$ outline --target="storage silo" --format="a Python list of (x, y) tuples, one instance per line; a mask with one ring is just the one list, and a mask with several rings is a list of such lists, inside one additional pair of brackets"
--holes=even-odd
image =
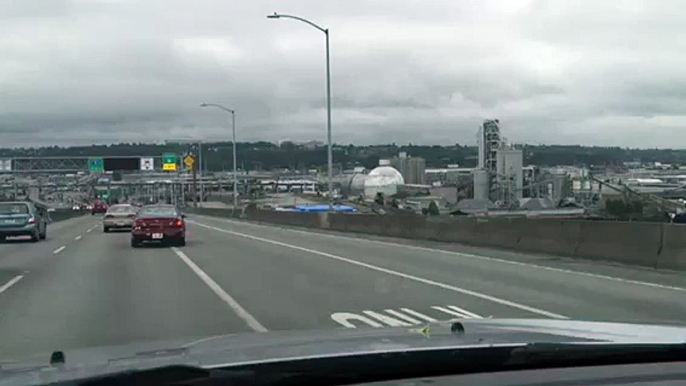
[(404, 180), (402, 174), (394, 168), (390, 166), (379, 166), (371, 171), (364, 180), (364, 194), (367, 199), (374, 199), (378, 193), (382, 193), (386, 198), (397, 193), (399, 185), (404, 185)]
[(474, 193), (474, 200), (489, 200), (489, 191), (490, 191), (488, 171), (482, 169), (478, 169), (473, 171)]

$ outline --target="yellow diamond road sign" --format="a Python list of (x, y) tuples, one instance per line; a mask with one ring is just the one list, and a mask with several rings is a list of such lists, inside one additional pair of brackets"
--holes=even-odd
[(189, 155), (184, 158), (184, 163), (186, 167), (187, 170), (191, 170), (193, 167), (195, 161), (193, 156)]

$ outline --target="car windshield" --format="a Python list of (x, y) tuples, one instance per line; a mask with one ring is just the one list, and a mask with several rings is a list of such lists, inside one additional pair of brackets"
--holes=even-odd
[(178, 216), (176, 209), (169, 207), (143, 207), (138, 214), (139, 217), (148, 218), (174, 218)]
[(26, 214), (30, 213), (27, 205), (23, 204), (4, 203), (0, 203), (0, 215)]
[[(230, 337), (232, 353), (259, 352), (268, 361), (272, 345), (289, 346), (295, 358), (310, 358), (293, 335), (310, 333), (325, 352), (333, 340), (356, 335), (358, 348), (432, 346), (434, 329), (456, 319), (483, 324), (536, 319), (540, 324), (523, 326), (513, 339), (533, 339), (528, 333), (537, 328), (556, 334), (563, 328), (553, 322), (593, 321), (686, 326), (686, 0), (0, 0), (0, 386), (6, 365), (64, 350), (67, 361), (146, 362), (161, 346), (183, 355), (214, 345), (213, 337)], [(644, 330), (622, 326), (602, 339), (629, 340)], [(572, 341), (595, 338), (587, 325), (564, 335)], [(456, 343), (501, 344), (488, 337), (468, 334)], [(645, 340), (686, 339), (686, 333), (653, 334)], [(413, 336), (399, 341), (380, 337), (392, 330)]]
[(124, 206), (113, 206), (109, 208), (108, 212), (111, 213), (131, 213), (135, 212), (134, 208), (130, 206), (126, 205), (122, 205)]

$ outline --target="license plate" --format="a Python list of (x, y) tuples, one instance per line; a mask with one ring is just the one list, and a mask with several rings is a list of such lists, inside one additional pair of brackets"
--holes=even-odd
[(9, 219), (3, 221), (5, 222), (3, 223), (8, 224), (15, 224), (19, 222), (19, 220)]
[(152, 239), (161, 239), (163, 238), (163, 234), (161, 233), (153, 233), (152, 235)]
[(117, 224), (115, 225), (119, 226), (123, 226), (126, 224), (123, 222), (119, 221), (115, 223)]

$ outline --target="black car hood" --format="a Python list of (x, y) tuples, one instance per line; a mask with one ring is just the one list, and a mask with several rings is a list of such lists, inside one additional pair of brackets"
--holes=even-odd
[(109, 347), (102, 347), (65, 351), (65, 364), (49, 365), (50, 353), (16, 363), (4, 362), (0, 368), (0, 385), (44, 383), (102, 374), (172, 365), (187, 365), (211, 368), (266, 362), (334, 356), (351, 356), (370, 353), (478, 347), (510, 345), (514, 346), (533, 343), (686, 343), (686, 327), (673, 326), (533, 319), (463, 319), (427, 325), (423, 328), (379, 328), (351, 329), (343, 328), (303, 331), (287, 331), (217, 336), (196, 340), (180, 340)]

